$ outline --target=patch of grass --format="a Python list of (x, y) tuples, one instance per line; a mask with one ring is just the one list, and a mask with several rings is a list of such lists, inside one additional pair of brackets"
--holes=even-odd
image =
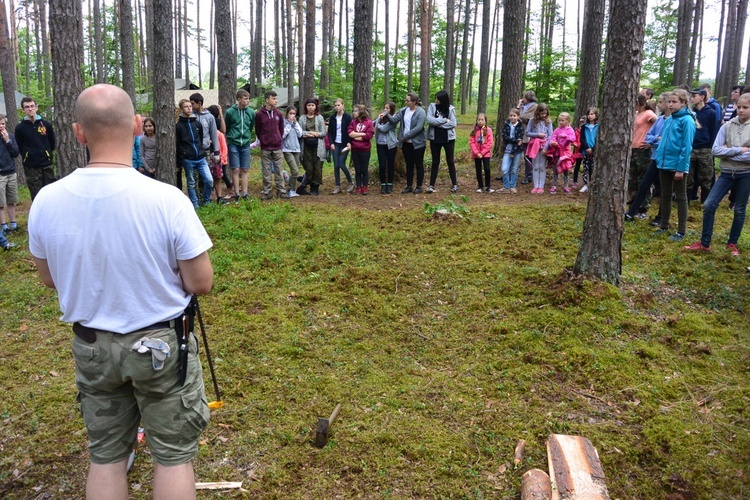
[[(575, 205), (508, 205), (495, 202), (473, 206), (470, 199), (450, 198), (421, 209), (371, 211), (334, 206), (252, 202), (200, 211), (214, 244), (215, 290), (201, 301), (225, 407), (214, 412), (195, 464), (198, 481), (242, 481), (252, 496), (304, 498), (355, 497), (518, 497), (523, 472), (532, 467), (546, 468), (545, 440), (553, 432), (585, 435), (598, 447), (612, 498), (659, 498), (676, 491), (715, 498), (739, 498), (750, 488), (750, 356), (747, 311), (750, 289), (741, 260), (726, 258), (719, 250), (709, 255), (689, 255), (642, 224), (628, 225), (623, 246), (623, 283), (619, 288), (570, 276), (586, 207)], [(86, 436), (77, 413), (69, 326), (59, 323), (55, 292), (42, 287), (24, 250), (5, 254), (0, 296), (3, 344), (0, 361), (3, 385), (0, 491), (4, 497), (79, 496), (86, 478)], [(311, 447), (318, 416), (327, 416), (338, 402), (344, 406), (325, 449)], [(132, 496), (148, 498), (151, 470), (147, 453), (141, 452), (128, 479), (143, 486)], [(424, 215), (441, 207), (466, 216), (457, 223), (441, 223)], [(528, 442), (522, 465), (512, 466), (513, 447), (521, 437)], [(729, 228), (729, 213), (720, 213), (716, 228)], [(204, 364), (209, 399), (213, 399), (208, 371)]]

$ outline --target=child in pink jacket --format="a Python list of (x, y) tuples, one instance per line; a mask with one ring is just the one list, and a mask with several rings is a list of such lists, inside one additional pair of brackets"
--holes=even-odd
[(576, 135), (574, 130), (570, 125), (571, 119), (569, 113), (563, 112), (558, 117), (558, 128), (555, 129), (551, 137), (547, 154), (551, 160), (553, 167), (553, 184), (549, 190), (549, 194), (555, 194), (558, 181), (559, 174), (563, 173), (563, 192), (568, 195), (571, 191), (569, 187), (569, 172), (573, 167), (576, 139)]
[[(479, 113), (476, 120), (475, 126), (470, 135), (469, 143), (475, 163), (478, 186), (477, 193), (485, 192), (492, 193), (495, 191), (490, 187), (491, 174), (490, 169), (490, 159), (492, 155), (493, 141), (492, 129), (487, 126), (487, 116), (483, 113)], [(482, 168), (484, 171), (484, 183), (482, 176)]]

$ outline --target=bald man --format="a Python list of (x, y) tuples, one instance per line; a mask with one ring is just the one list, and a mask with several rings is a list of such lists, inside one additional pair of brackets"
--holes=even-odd
[[(214, 275), (207, 251), (212, 245), (189, 200), (176, 188), (144, 176), (131, 166), (133, 137), (141, 132), (141, 117), (136, 115), (126, 92), (111, 85), (97, 85), (84, 90), (76, 101), (73, 129), (77, 140), (90, 150), (90, 163), (40, 190), (30, 210), (28, 225), (30, 250), (45, 285), (57, 289), (63, 321), (74, 324), (72, 346), (81, 411), (88, 433), (91, 464), (86, 489), (87, 498), (128, 499), (127, 460), (135, 445), (139, 423), (143, 422), (154, 466), (153, 498), (195, 498), (195, 481), (192, 462), (197, 453), (199, 436), (209, 417), (195, 337), (182, 324), (190, 309), (191, 295), (209, 293)], [(179, 353), (181, 344), (187, 349), (187, 361)]]

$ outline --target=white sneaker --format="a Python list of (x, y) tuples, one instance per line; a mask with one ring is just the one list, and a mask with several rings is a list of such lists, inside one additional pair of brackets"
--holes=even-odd
[(588, 191), (588, 187), (589, 186), (585, 185), (584, 186), (583, 185), (579, 191), (581, 193), (586, 193)]
[(510, 190), (509, 190), (511, 194), (517, 194), (517, 189), (515, 188), (510, 188)]
[(481, 193), (485, 191), (484, 190), (483, 188), (480, 188), (476, 190), (477, 193)]
[(494, 193), (495, 191), (494, 189), (490, 188), (486, 188), (486, 192), (489, 194)]
[(458, 192), (458, 185), (454, 185), (451, 190), (451, 192), (455, 193)]
[(429, 194), (430, 193), (434, 193), (435, 191), (434, 187), (432, 186), (428, 186), (425, 191), (425, 192)]
[(288, 197), (291, 198), (300, 196), (296, 193), (296, 190), (290, 190), (288, 193)]

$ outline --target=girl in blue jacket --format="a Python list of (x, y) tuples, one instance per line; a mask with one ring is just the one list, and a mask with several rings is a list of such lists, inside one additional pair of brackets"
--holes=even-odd
[(673, 191), (676, 197), (678, 212), (678, 231), (669, 237), (671, 241), (681, 241), (685, 236), (688, 208), (686, 185), (687, 177), (690, 167), (690, 157), (694, 135), (696, 130), (696, 120), (687, 106), (689, 98), (687, 91), (678, 89), (671, 93), (668, 99), (668, 106), (672, 114), (665, 122), (661, 140), (659, 144), (655, 155), (661, 186), (660, 210), (661, 216), (661, 224), (656, 233), (668, 233)]

